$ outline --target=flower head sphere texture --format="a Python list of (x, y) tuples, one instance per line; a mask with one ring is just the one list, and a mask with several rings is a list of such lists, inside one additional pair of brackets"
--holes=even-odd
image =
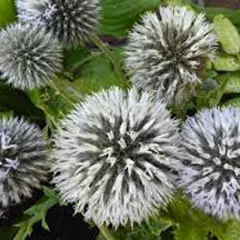
[(0, 120), (0, 197), (0, 205), (4, 208), (14, 204), (20, 203), (24, 198), (28, 198), (32, 196), (32, 191), (41, 187), (41, 182), (46, 180), (47, 173), (49, 168), (47, 163), (48, 155), (46, 147), (46, 143), (39, 128), (22, 119), (14, 118), (7, 119), (5, 118)]
[(172, 166), (177, 150), (178, 134), (177, 121), (172, 119), (164, 103), (154, 101), (152, 96), (144, 92), (140, 97), (135, 89), (131, 90), (127, 93), (117, 88), (113, 88), (107, 91), (103, 91), (87, 98), (83, 104), (76, 106), (75, 110), (63, 121), (62, 128), (55, 137), (55, 144), (54, 157), (56, 161), (53, 167), (55, 173), (54, 182), (64, 201), (74, 203), (76, 212), (81, 212), (87, 220), (93, 220), (98, 225), (106, 224), (116, 227), (129, 223), (140, 222), (156, 212), (158, 208), (163, 207), (171, 198), (174, 191)]
[(19, 15), (20, 20), (27, 22), (34, 22), (43, 26), (48, 31), (52, 32), (59, 40), (65, 47), (69, 47), (77, 45), (80, 41), (85, 40), (98, 29), (100, 16), (100, 5), (99, 0), (33, 0), (18, 0), (17, 4)]
[(168, 104), (180, 104), (192, 95), (194, 92), (196, 85), (200, 83), (200, 77), (206, 60), (214, 55), (214, 50), (217, 44), (216, 36), (213, 32), (213, 25), (205, 21), (204, 14), (196, 15), (184, 7), (174, 6), (168, 7), (160, 7), (158, 13), (146, 13), (142, 18), (142, 23), (135, 25), (132, 31), (129, 35), (129, 41), (126, 50), (126, 67), (130, 75), (133, 84), (138, 90), (147, 89), (154, 92), (162, 92), (165, 97)]
[(18, 23), (9, 26), (0, 32), (0, 69), (3, 78), (6, 78), (7, 82), (15, 87), (23, 90), (39, 88), (47, 84), (57, 76), (55, 75), (62, 70), (62, 62), (63, 56), (62, 49), (59, 45), (58, 41), (50, 34), (45, 32), (45, 30), (35, 26), (27, 24), (25, 25)]
[(206, 213), (217, 217), (222, 220), (240, 216), (240, 109), (236, 108), (215, 108), (210, 110), (205, 110), (199, 113), (194, 117), (190, 117), (186, 122), (183, 128), (181, 140), (183, 151), (181, 155), (182, 165), (179, 169), (179, 184), (186, 192), (190, 197), (195, 206), (201, 209)]

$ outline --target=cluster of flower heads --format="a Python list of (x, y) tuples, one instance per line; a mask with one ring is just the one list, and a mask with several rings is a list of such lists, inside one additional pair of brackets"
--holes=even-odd
[(19, 23), (15, 23), (9, 26), (0, 32), (0, 71), (7, 82), (11, 84), (15, 87), (24, 90), (38, 88), (46, 85), (55, 78), (58, 73), (62, 71), (63, 52), (63, 48), (68, 47), (73, 47), (80, 43), (80, 41), (85, 40), (97, 30), (99, 21), (99, 0), (44, 0), (40, 1), (36, 0), (17, 0)]
[[(172, 199), (177, 188), (183, 189), (195, 206), (220, 219), (227, 219), (233, 216), (240, 217), (240, 108), (216, 108), (199, 112), (194, 117), (189, 117), (180, 130), (179, 122), (171, 117), (167, 104), (180, 103), (192, 94), (200, 80), (205, 61), (213, 55), (217, 40), (212, 30), (212, 25), (206, 22), (203, 15), (197, 15), (181, 7), (161, 7), (158, 13), (148, 13), (142, 17), (143, 22), (135, 26), (130, 34), (129, 43), (126, 49), (126, 64), (134, 87), (126, 92), (116, 87), (86, 97), (85, 101), (75, 106), (74, 110), (63, 120), (60, 127), (54, 137), (54, 146), (52, 154), (54, 161), (52, 168), (54, 175), (53, 181), (63, 200), (74, 205), (76, 212), (81, 212), (87, 220), (93, 220), (99, 225), (105, 224), (117, 227), (129, 223), (140, 222), (155, 213)], [(78, 41), (83, 39), (96, 30), (98, 25), (99, 0), (42, 0), (18, 0), (17, 4), (21, 23), (11, 25), (0, 33), (0, 70), (8, 82), (21, 89), (29, 89), (45, 85), (61, 70), (62, 60), (62, 46), (75, 46)], [(42, 181), (46, 180), (48, 168), (46, 145), (41, 132), (38, 128), (22, 119), (11, 118), (0, 120), (0, 204), (4, 207), (20, 202), (22, 198), (31, 197), (34, 188), (39, 188)]]
[(129, 36), (129, 42), (126, 48), (126, 66), (129, 72), (133, 85), (140, 90), (149, 90), (154, 92), (159, 96), (164, 97), (168, 104), (180, 104), (194, 93), (195, 88), (201, 81), (201, 77), (206, 61), (214, 55), (214, 50), (217, 44), (217, 40), (213, 30), (213, 25), (207, 22), (203, 14), (197, 15), (183, 7), (171, 6), (169, 7), (160, 7), (158, 13), (147, 13), (142, 18), (142, 23), (136, 25)]

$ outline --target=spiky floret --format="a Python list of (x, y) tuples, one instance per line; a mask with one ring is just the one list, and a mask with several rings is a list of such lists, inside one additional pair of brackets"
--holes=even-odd
[(174, 156), (178, 150), (177, 146), (178, 132), (177, 128), (178, 122), (172, 119), (164, 103), (154, 101), (152, 96), (144, 92), (140, 97), (135, 90), (130, 90), (127, 94), (116, 87), (107, 91), (103, 91), (87, 98), (85, 102), (76, 106), (75, 110), (62, 122), (62, 128), (55, 137), (55, 144), (54, 157), (56, 161), (52, 167), (55, 174), (54, 182), (64, 201), (74, 203), (76, 212), (82, 212), (87, 220), (94, 220), (98, 225), (105, 224), (111, 224), (116, 228), (120, 225), (124, 225), (128, 222), (132, 223), (142, 221), (155, 212), (159, 207), (163, 207), (170, 200), (174, 190), (174, 186), (172, 182), (173, 173), (171, 172)]
[(132, 31), (129, 35), (129, 42), (126, 48), (126, 66), (131, 76), (131, 80), (137, 89), (148, 89), (155, 92), (163, 92), (168, 103), (181, 103), (193, 93), (196, 85), (200, 83), (200, 76), (206, 60), (212, 56), (217, 42), (216, 38), (212, 30), (213, 25), (205, 21), (204, 14), (197, 15), (183, 7), (175, 6), (160, 7), (158, 13), (146, 13), (142, 18), (142, 23), (135, 25)]
[(47, 33), (39, 27), (27, 24), (25, 25), (19, 23), (10, 25), (6, 29), (1, 31), (0, 36), (0, 70), (2, 73), (2, 77), (6, 78), (8, 83), (12, 84), (15, 87), (24, 90), (38, 88), (43, 86), (50, 82), (54, 77), (55, 79), (57, 73), (61, 71), (63, 54), (58, 42), (51, 34)]
[(183, 164), (179, 168), (179, 183), (190, 197), (195, 206), (199, 207), (208, 214), (216, 216), (220, 219), (227, 219), (235, 216), (240, 217), (240, 126), (239, 122), (240, 116), (240, 109), (234, 108), (216, 108), (209, 110), (205, 110), (199, 113), (194, 117), (190, 117), (186, 122), (183, 128), (182, 135), (182, 142), (183, 151), (181, 159)]
[(85, 40), (92, 34), (97, 30), (99, 23), (99, 14), (100, 6), (99, 0), (41, 0), (43, 1), (35, 0), (18, 0), (17, 4), (19, 15), (20, 20), (27, 22), (34, 22), (39, 24), (45, 27), (47, 31), (51, 32), (58, 37), (59, 41), (65, 45), (66, 47), (70, 47), (79, 44), (80, 41)]
[(23, 119), (13, 118), (8, 119), (4, 118), (0, 120), (0, 197), (0, 204), (3, 208), (16, 203), (20, 203), (22, 199), (27, 198), (32, 196), (32, 190), (40, 187), (42, 181), (46, 180), (46, 174), (48, 169), (46, 160), (48, 155), (46, 149), (46, 143), (39, 128), (34, 125), (29, 123)]

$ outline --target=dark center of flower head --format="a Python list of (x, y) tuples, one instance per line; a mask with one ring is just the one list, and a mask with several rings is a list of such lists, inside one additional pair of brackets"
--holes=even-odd
[(17, 149), (17, 145), (10, 142), (12, 140), (10, 136), (3, 132), (0, 132), (0, 180), (6, 178), (8, 174), (12, 169), (16, 170), (19, 164)]
[(163, 172), (168, 172), (171, 170), (165, 165), (156, 160), (156, 155), (160, 156), (163, 152), (158, 147), (158, 143), (151, 142), (152, 139), (156, 137), (157, 133), (156, 129), (148, 129), (148, 131), (142, 131), (142, 128), (149, 123), (151, 117), (147, 116), (135, 126), (131, 129), (128, 120), (124, 120), (120, 117), (115, 117), (115, 122), (113, 127), (108, 119), (101, 115), (101, 127), (87, 125), (85, 131), (98, 138), (92, 139), (78, 138), (80, 145), (85, 144), (90, 144), (96, 147), (99, 151), (86, 152), (84, 157), (81, 153), (81, 159), (86, 159), (91, 161), (91, 165), (94, 165), (98, 163), (102, 163), (101, 167), (90, 185), (93, 192), (99, 188), (98, 182), (104, 177), (109, 174), (109, 178), (103, 195), (105, 204), (107, 204), (112, 188), (116, 181), (119, 175), (123, 176), (122, 187), (122, 197), (130, 191), (129, 186), (129, 182), (133, 182), (140, 191), (144, 191), (145, 187), (142, 182), (141, 175), (146, 179), (153, 181), (157, 184), (162, 184), (161, 180), (155, 176), (153, 169), (159, 169)]

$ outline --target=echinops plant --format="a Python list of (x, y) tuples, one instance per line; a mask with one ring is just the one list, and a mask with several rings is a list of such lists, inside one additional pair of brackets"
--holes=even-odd
[[(68, 239), (127, 240), (239, 240), (240, 206), (240, 36), (239, 12), (225, 9), (205, 8), (185, 0), (156, 1), (114, 0), (17, 0), (7, 1), (3, 8), (0, 2), (0, 239), (24, 240), (29, 239), (50, 239)], [(91, 227), (88, 237), (84, 235), (82, 218), (88, 226), (94, 226), (99, 229), (97, 239)], [(54, 220), (64, 221), (64, 227)], [(77, 231), (72, 227), (77, 223)], [(61, 236), (62, 230), (68, 233)], [(42, 235), (41, 227), (46, 230)], [(67, 219), (68, 209), (71, 213)]]

